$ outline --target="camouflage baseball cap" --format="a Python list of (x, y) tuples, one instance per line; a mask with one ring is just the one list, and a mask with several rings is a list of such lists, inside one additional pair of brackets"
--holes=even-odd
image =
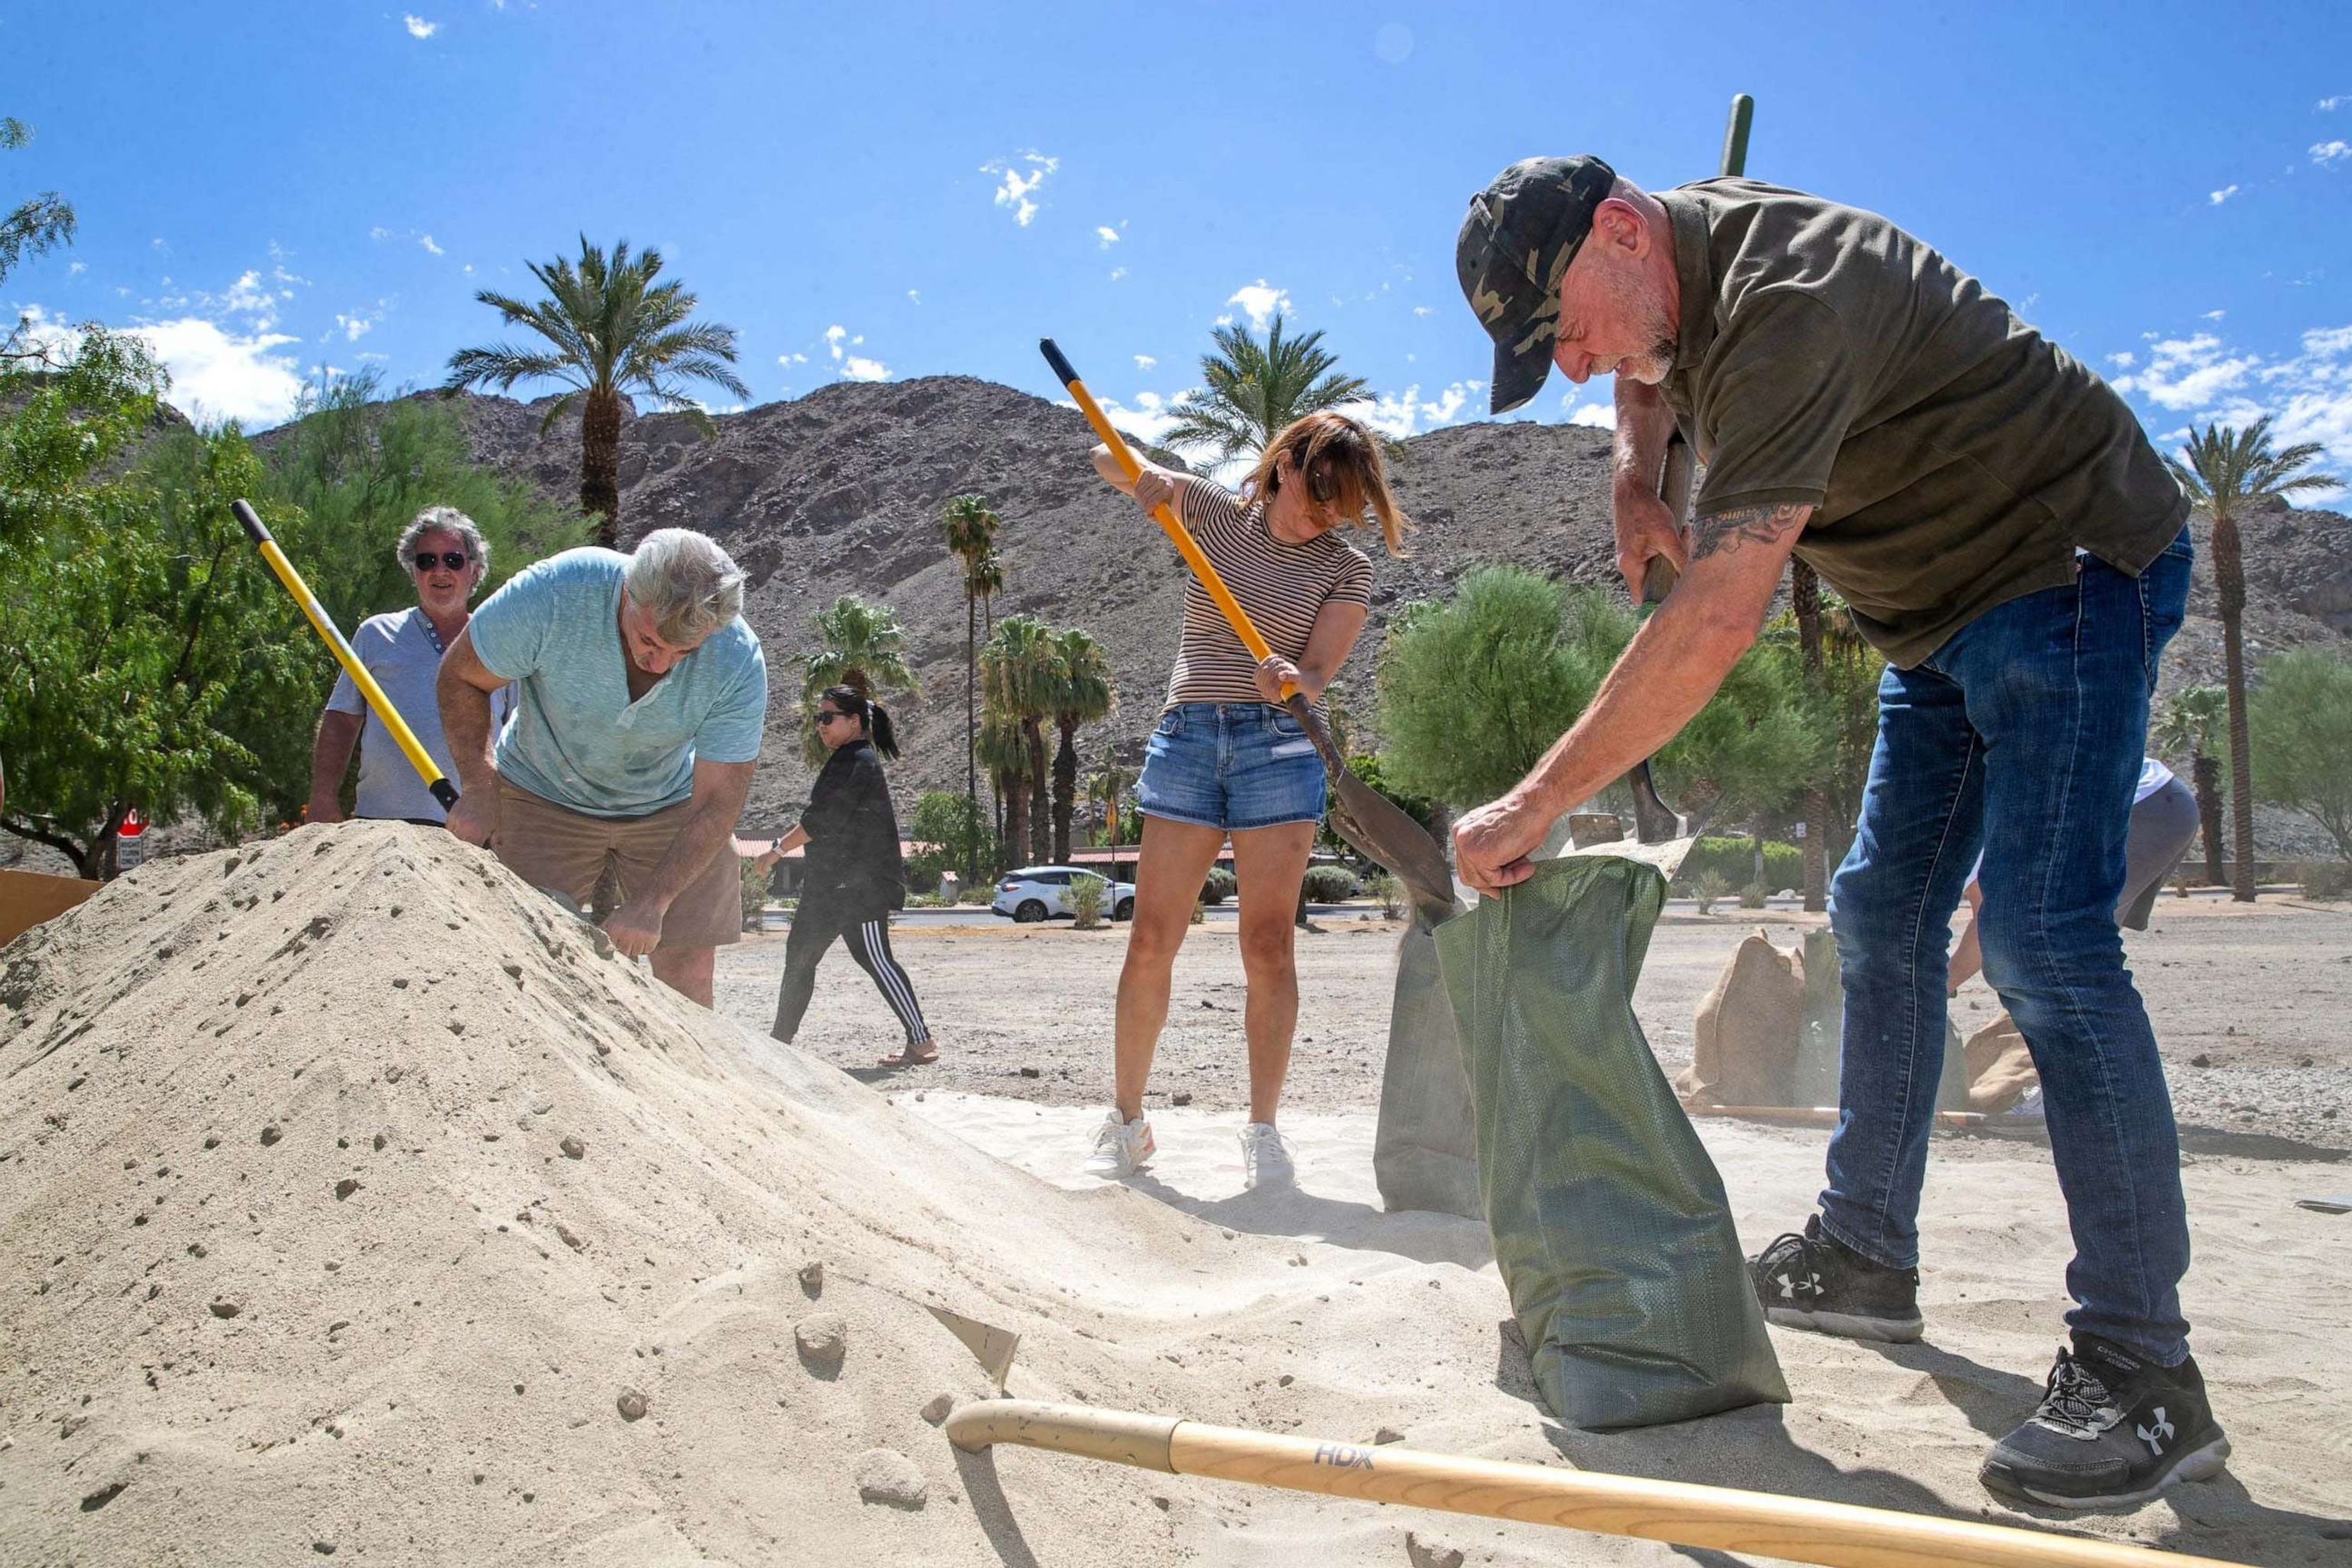
[(1528, 158), (1507, 167), (1472, 200), (1457, 239), (1457, 275), (1466, 299), (1496, 343), (1490, 401), (1493, 413), (1507, 412), (1531, 399), (1548, 378), (1556, 337), (1560, 280), (1591, 226), (1594, 211), (1608, 195), (1617, 175), (1598, 156)]

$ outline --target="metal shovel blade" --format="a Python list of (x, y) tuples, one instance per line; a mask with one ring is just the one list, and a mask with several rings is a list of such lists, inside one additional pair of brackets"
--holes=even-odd
[(1303, 694), (1294, 694), (1285, 705), (1311, 738), (1323, 763), (1333, 793), (1328, 815), (1333, 828), (1345, 839), (1395, 877), (1416, 906), (1441, 921), (1457, 912), (1451, 869), (1437, 841), (1413, 818), (1349, 770), (1321, 720)]

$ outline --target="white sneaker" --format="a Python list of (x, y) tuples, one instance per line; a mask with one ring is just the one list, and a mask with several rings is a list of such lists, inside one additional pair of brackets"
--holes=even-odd
[(1095, 1135), (1092, 1152), (1083, 1166), (1088, 1173), (1109, 1179), (1121, 1179), (1141, 1169), (1152, 1157), (1157, 1147), (1148, 1121), (1140, 1116), (1130, 1121), (1122, 1121), (1115, 1109), (1108, 1113)]
[(1262, 1187), (1282, 1187), (1295, 1184), (1297, 1172), (1289, 1151), (1277, 1128), (1268, 1123), (1250, 1122), (1238, 1134), (1242, 1150), (1245, 1187), (1254, 1190)]

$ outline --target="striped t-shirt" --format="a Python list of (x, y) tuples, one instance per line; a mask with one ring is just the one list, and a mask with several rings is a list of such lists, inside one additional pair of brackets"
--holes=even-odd
[[(1262, 502), (1244, 506), (1215, 482), (1181, 476), (1177, 480), (1177, 510), (1204, 553), (1274, 652), (1296, 662), (1303, 657), (1315, 622), (1324, 605), (1334, 600), (1370, 606), (1372, 569), (1368, 556), (1329, 531), (1303, 544), (1284, 543), (1270, 534)], [(1253, 678), (1256, 664), (1196, 576), (1187, 583), (1181, 643), (1164, 706), (1192, 702), (1246, 703), (1265, 700)]]

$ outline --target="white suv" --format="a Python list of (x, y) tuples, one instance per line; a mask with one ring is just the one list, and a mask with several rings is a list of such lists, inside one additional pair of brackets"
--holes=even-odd
[(1083, 879), (1104, 886), (1103, 915), (1118, 921), (1132, 918), (1136, 888), (1130, 883), (1111, 881), (1097, 873), (1072, 867), (1045, 866), (1009, 870), (998, 883), (992, 911), (1022, 923), (1034, 923), (1055, 918), (1075, 918), (1067, 899), (1075, 879)]

